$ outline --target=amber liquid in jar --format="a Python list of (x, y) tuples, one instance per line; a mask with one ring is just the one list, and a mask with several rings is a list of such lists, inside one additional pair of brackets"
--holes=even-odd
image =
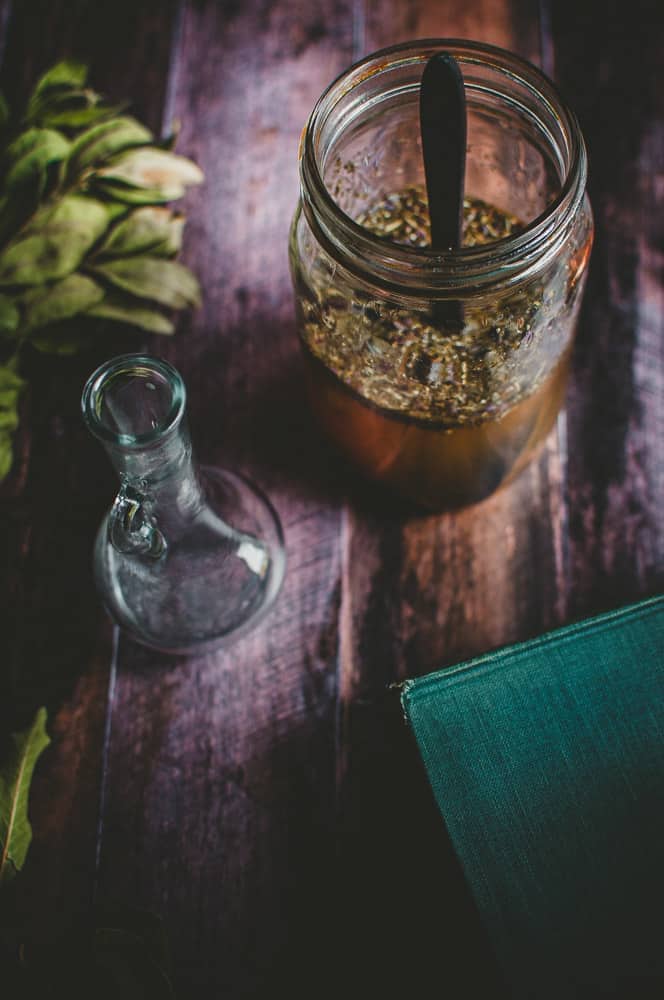
[(521, 471), (552, 428), (564, 396), (568, 363), (567, 355), (537, 389), (497, 419), (490, 419), (471, 425), (452, 427), (409, 418), (370, 404), (349, 389), (309, 352), (304, 351), (305, 375), (310, 404), (324, 430), (346, 456), (372, 478), (384, 482), (392, 489), (426, 509), (452, 509), (482, 500)]
[[(364, 472), (427, 510), (451, 509), (480, 501), (511, 479), (526, 465), (552, 428), (564, 397), (570, 350), (569, 323), (559, 324), (561, 296), (573, 306), (575, 276), (583, 273), (591, 241), (576, 253), (573, 264), (554, 288), (535, 284), (498, 308), (489, 303), (476, 315), (466, 308), (464, 329), (449, 329), (432, 313), (427, 317), (407, 313), (380, 316), (380, 303), (345, 302), (338, 293), (319, 290), (317, 304), (308, 306), (304, 288), (299, 296), (298, 321), (303, 347), (306, 383), (311, 406), (324, 430), (341, 451)], [(376, 234), (396, 242), (427, 246), (429, 236), (426, 194), (415, 185), (393, 195), (356, 220)], [(518, 219), (477, 199), (465, 199), (464, 246), (486, 243), (518, 232)]]

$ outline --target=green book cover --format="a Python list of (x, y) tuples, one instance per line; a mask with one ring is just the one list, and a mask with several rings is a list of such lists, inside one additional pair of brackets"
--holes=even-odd
[(406, 683), (402, 693), (403, 709), (412, 727), (439, 808), (514, 997), (664, 997), (664, 597), (656, 597)]

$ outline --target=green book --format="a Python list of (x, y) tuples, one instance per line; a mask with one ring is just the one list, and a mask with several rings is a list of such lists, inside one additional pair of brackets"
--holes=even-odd
[(404, 684), (401, 701), (415, 736), (440, 811), (500, 963), (512, 998), (664, 997), (664, 595), (587, 620)]

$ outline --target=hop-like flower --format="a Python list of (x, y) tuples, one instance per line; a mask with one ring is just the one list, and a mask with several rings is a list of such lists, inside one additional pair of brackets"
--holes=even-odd
[(0, 96), (0, 333), (10, 358), (0, 369), (0, 479), (11, 465), (11, 436), (17, 424), (16, 406), (22, 382), (18, 372), (18, 356), (25, 343), (45, 352), (66, 353), (79, 349), (85, 336), (83, 323), (65, 333), (61, 321), (81, 317), (120, 321), (154, 333), (171, 334), (174, 328), (170, 312), (200, 303), (200, 289), (192, 273), (173, 259), (180, 249), (185, 218), (170, 207), (190, 186), (201, 183), (204, 175), (194, 162), (171, 151), (169, 141), (160, 145), (143, 125), (87, 87), (87, 67), (67, 60), (49, 70), (36, 85), (21, 122), (12, 126), (7, 106)]

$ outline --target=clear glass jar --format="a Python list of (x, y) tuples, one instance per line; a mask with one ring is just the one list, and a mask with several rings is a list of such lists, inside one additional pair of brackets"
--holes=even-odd
[[(427, 509), (448, 509), (481, 500), (520, 471), (549, 432), (563, 399), (570, 352), (593, 236), (592, 214), (585, 190), (588, 161), (578, 123), (551, 82), (536, 67), (503, 50), (466, 41), (426, 39), (374, 53), (339, 77), (318, 100), (303, 134), (300, 149), (301, 193), (290, 234), (290, 260), (308, 391), (313, 410), (332, 440), (361, 469)], [(425, 245), (421, 196), (425, 189), (419, 125), (419, 83), (428, 58), (441, 49), (455, 56), (463, 76), (467, 106), (466, 217), (481, 242), (441, 253)]]

